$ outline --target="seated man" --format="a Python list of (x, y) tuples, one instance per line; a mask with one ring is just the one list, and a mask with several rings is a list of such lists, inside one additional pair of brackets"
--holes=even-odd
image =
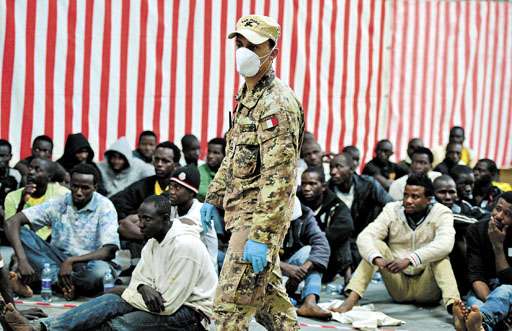
[(359, 150), (356, 146), (350, 145), (349, 146), (345, 146), (342, 151), (342, 153), (347, 153), (350, 155), (351, 155), (353, 162), (353, 168), (356, 173), (359, 167), (360, 163), (361, 154)]
[(101, 177), (103, 181), (103, 185), (109, 197), (121, 191), (133, 183), (141, 179), (154, 175), (154, 170), (152, 166), (137, 158), (132, 156), (132, 152), (127, 141), (126, 137), (122, 137), (115, 142), (104, 152), (105, 160), (98, 164), (101, 173)]
[(31, 155), (22, 160), (18, 161), (18, 163), (13, 167), (20, 172), (23, 178), (24, 179), (28, 173), (28, 168), (32, 159), (36, 157), (42, 158), (51, 160), (53, 151), (53, 140), (49, 137), (45, 135), (42, 135), (35, 137), (32, 143), (31, 151)]
[[(73, 169), (71, 175), (71, 192), (62, 197), (54, 199), (33, 207), (25, 209), (6, 222), (6, 234), (15, 252), (17, 259), (17, 268), (15, 272), (21, 277), (11, 278), (13, 290), (21, 288), (34, 282), (40, 282), (40, 277), (45, 263), (50, 263), (50, 268), (52, 272), (52, 284), (57, 285), (63, 292), (67, 299), (74, 299), (76, 292), (90, 295), (102, 289), (103, 277), (108, 270), (112, 270), (115, 276), (116, 272), (110, 262), (114, 257), (119, 245), (117, 214), (111, 201), (95, 192), (98, 182), (98, 172), (91, 164), (80, 164)], [(52, 230), (52, 236), (50, 244), (44, 241), (34, 232), (22, 225), (30, 225), (35, 231), (44, 226), (50, 226)]]
[(391, 161), (390, 158), (393, 154), (393, 147), (392, 142), (386, 139), (378, 142), (375, 148), (375, 157), (366, 164), (361, 174), (374, 177), (387, 191), (394, 180), (406, 175), (407, 175), (407, 172), (397, 164)]
[(451, 142), (446, 146), (446, 151), (444, 160), (435, 167), (434, 170), (443, 174), (446, 175), (450, 174), (452, 168), (457, 165), (461, 162), (461, 155), (463, 147), (461, 143)]
[(352, 260), (350, 248), (350, 240), (354, 227), (351, 214), (348, 208), (332, 191), (327, 188), (324, 178), (319, 170), (314, 168), (307, 168), (302, 175), (302, 185), (297, 195), (301, 203), (313, 210), (318, 224), (321, 230), (325, 232), (330, 248), (331, 252), (327, 269), (324, 273), (324, 282), (331, 282), (337, 273), (343, 276), (347, 285), (351, 275), (351, 264)]
[(156, 149), (157, 143), (157, 138), (156, 134), (152, 131), (147, 130), (140, 133), (137, 147), (132, 153), (133, 156), (140, 159), (145, 162), (151, 164), (153, 163), (153, 155)]
[[(29, 166), (29, 171), (27, 177), (27, 182), (25, 187), (9, 193), (5, 200), (5, 219), (9, 219), (17, 213), (27, 208), (41, 204), (55, 198), (61, 197), (68, 193), (68, 189), (56, 183), (51, 182), (55, 169), (55, 164), (51, 161), (47, 159), (37, 158), (33, 158)], [(36, 232), (42, 239), (46, 240), (50, 235), (51, 229), (45, 226)]]
[(200, 201), (204, 201), (210, 183), (213, 179), (221, 164), (225, 156), (226, 142), (224, 138), (214, 138), (208, 142), (208, 149), (207, 154), (206, 163), (200, 166), (199, 165), (199, 170), (201, 181), (198, 194), (198, 198)]
[(506, 192), (501, 195), (492, 211), (490, 219), (472, 225), (468, 228), (466, 236), (468, 253), (467, 257), (468, 261), (469, 277), (473, 289), (467, 296), (468, 309), (460, 302), (458, 303), (459, 309), (454, 310), (457, 330), (494, 330), (508, 316), (512, 302), (512, 259), (511, 255), (512, 245), (511, 237), (512, 221), (512, 192)]
[(21, 175), (19, 171), (13, 168), (11, 168), (9, 164), (12, 158), (12, 147), (10, 143), (6, 140), (0, 138), (0, 208), (2, 208), (7, 194), (11, 191), (15, 190), (19, 187), (21, 180)]
[(351, 237), (351, 260), (349, 264), (354, 270), (361, 258), (355, 243), (355, 239), (362, 230), (377, 217), (386, 203), (393, 201), (389, 195), (379, 183), (374, 179), (370, 177), (357, 175), (354, 171), (352, 158), (349, 154), (343, 153), (333, 157), (330, 162), (330, 168), (331, 178), (328, 183), (328, 187), (350, 210), (352, 218), (354, 230)]
[(475, 205), (476, 205), (485, 210), (491, 211), (495, 202), (502, 191), (496, 184), (499, 172), (497, 165), (493, 160), (487, 159), (482, 159), (478, 161), (473, 169), (475, 180), (474, 190), (473, 192)]
[(171, 214), (172, 219), (176, 218), (189, 225), (193, 225), (200, 234), (200, 238), (206, 247), (211, 258), (212, 264), (216, 271), (217, 267), (218, 242), (213, 220), (211, 220), (209, 227), (203, 227), (201, 220), (201, 215), (200, 211), (203, 204), (195, 198), (198, 192), (199, 185), (200, 181), (198, 169), (195, 165), (188, 165), (176, 170), (173, 174), (170, 180), (169, 189), (169, 197), (172, 205)]
[(210, 263), (208, 253), (200, 241), (198, 233), (191, 227), (170, 219), (170, 204), (168, 198), (161, 196), (149, 196), (139, 208), (140, 228), (148, 241), (143, 250), (142, 257), (135, 269), (128, 287), (121, 295), (111, 293), (97, 297), (57, 317), (46, 318), (32, 323), (23, 318), (12, 306), (8, 305), (3, 314), (4, 319), (14, 331), (43, 330), (135, 330), (205, 330), (212, 313), (213, 299), (217, 283), (217, 276)]
[[(457, 143), (463, 146), (461, 153), (461, 158), (460, 160), (461, 164), (473, 167), (476, 163), (475, 154), (465, 143), (465, 129), (459, 126), (455, 126), (450, 129), (448, 143)], [(445, 159), (445, 155), (446, 149), (444, 145), (434, 147), (433, 151), (434, 159), (433, 165), (436, 166), (440, 163)]]
[(356, 270), (346, 289), (348, 297), (340, 307), (334, 310), (338, 312), (345, 312), (352, 309), (363, 295), (372, 278), (374, 272), (379, 269), (388, 292), (394, 301), (401, 302), (430, 303), (436, 303), (442, 298), (449, 312), (454, 301), (460, 297), (448, 255), (451, 251), (454, 243), (453, 215), (448, 208), (438, 203), (431, 203), (434, 194), (432, 183), (426, 175), (422, 174), (408, 176), (403, 201), (394, 202), (386, 205), (382, 213), (362, 231), (357, 240), (357, 244), (363, 259)]
[(477, 207), (470, 206), (466, 206), (467, 202), (458, 199), (456, 185), (453, 179), (446, 175), (442, 175), (434, 180), (433, 184), (436, 201), (446, 206), (452, 211), (454, 216), (455, 240), (454, 248), (450, 254), (450, 258), (459, 289), (459, 293), (464, 294), (468, 292), (470, 288), (467, 266), (465, 234), (469, 225), (477, 222), (481, 218), (487, 215)]
[(472, 169), (464, 165), (455, 165), (452, 169), (449, 175), (452, 177), (456, 184), (457, 194), (459, 201), (464, 201), (473, 206), (474, 202), (474, 198), (473, 194), (475, 179)]
[(182, 150), (186, 165), (192, 164), (198, 166), (200, 154), (201, 154), (200, 143), (198, 139), (195, 135), (191, 134), (186, 134), (188, 135), (183, 136), (181, 140)]
[(330, 177), (329, 172), (329, 167), (328, 163), (324, 163), (324, 153), (319, 143), (315, 141), (311, 141), (309, 142), (303, 143), (301, 150), (301, 156), (305, 162), (307, 168), (315, 168), (322, 172), (327, 181)]
[[(320, 298), (322, 272), (326, 270), (329, 259), (330, 250), (325, 233), (320, 230), (312, 210), (302, 204), (296, 198), (291, 223), (283, 243), (280, 266), (283, 275), (288, 277), (286, 285), (286, 289), (290, 298), (294, 301), (298, 301), (302, 304), (296, 313), (301, 316), (325, 319), (331, 319), (331, 313), (320, 308), (317, 303)], [(306, 282), (299, 296), (295, 294), (299, 285), (302, 281)]]
[(410, 170), (412, 162), (412, 155), (416, 149), (420, 147), (424, 147), (423, 141), (419, 138), (413, 138), (409, 140), (407, 147), (407, 155), (404, 160), (402, 160), (397, 164), (409, 174)]
[(453, 178), (447, 175), (443, 175), (436, 178), (433, 182), (437, 201), (451, 209), (454, 214), (472, 218), (476, 220), (481, 220), (487, 217), (489, 213), (481, 208), (474, 206), (469, 202), (460, 198), (456, 183)]
[(151, 195), (159, 195), (168, 190), (171, 175), (177, 166), (181, 155), (179, 148), (173, 143), (167, 141), (159, 144), (155, 150), (153, 163), (155, 175), (141, 179), (111, 197), (111, 199), (117, 211), (119, 222), (119, 232), (122, 240), (121, 244), (123, 248), (129, 249), (133, 258), (139, 258), (143, 243), (143, 236), (138, 225), (137, 211), (144, 199)]
[(433, 181), (437, 177), (441, 176), (441, 173), (435, 171), (431, 171), (432, 168), (433, 156), (432, 152), (427, 148), (423, 147), (419, 147), (413, 152), (412, 157), (412, 161), (409, 175), (404, 176), (394, 181), (391, 185), (389, 189), (389, 193), (392, 198), (396, 201), (402, 200), (404, 195), (404, 191), (408, 177), (408, 176), (412, 174), (425, 174)]

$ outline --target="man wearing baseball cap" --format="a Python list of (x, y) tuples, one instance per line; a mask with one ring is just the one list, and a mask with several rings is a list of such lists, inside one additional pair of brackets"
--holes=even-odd
[(200, 181), (200, 176), (199, 171), (195, 165), (187, 165), (174, 171), (171, 177), (169, 187), (169, 196), (172, 207), (170, 214), (171, 219), (178, 219), (183, 223), (195, 227), (200, 234), (201, 241), (205, 244), (212, 262), (212, 266), (216, 273), (217, 269), (218, 241), (216, 232), (212, 223), (207, 227), (202, 227), (200, 210), (203, 204), (196, 198), (199, 189)]
[(275, 76), (272, 64), (278, 53), (277, 44), (280, 27), (273, 18), (250, 14), (239, 19), (235, 30), (227, 36), (236, 42), (236, 69), (246, 80), (237, 96), (237, 105), (233, 113), (227, 138), (226, 156), (210, 185), (201, 213), (203, 223), (207, 225), (214, 219), (219, 220), (219, 208), (225, 211), (225, 226), (232, 234), (220, 276), (214, 307), (217, 330), (247, 330), (251, 320), (255, 315), (257, 321), (269, 330), (298, 330), (297, 317), (281, 281), (280, 263), (278, 254), (290, 223), (295, 192), (296, 164), (299, 157), (304, 128), (303, 110), (300, 103), (292, 90)]

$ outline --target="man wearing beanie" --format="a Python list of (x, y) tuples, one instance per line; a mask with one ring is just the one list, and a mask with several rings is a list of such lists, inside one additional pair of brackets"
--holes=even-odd
[(236, 30), (229, 34), (228, 38), (234, 38), (236, 45), (236, 69), (246, 80), (238, 93), (236, 107), (230, 117), (230, 129), (227, 135), (227, 145), (226, 156), (210, 185), (201, 213), (203, 224), (209, 226), (211, 220), (219, 221), (219, 209), (224, 209), (226, 229), (232, 233), (220, 277), (214, 305), (217, 330), (247, 330), (251, 319), (255, 316), (257, 321), (269, 330), (298, 330), (297, 317), (281, 281), (280, 263), (278, 253), (290, 223), (295, 192), (296, 164), (299, 157), (304, 128), (304, 117), (301, 105), (293, 91), (275, 76), (272, 64), (279, 51), (277, 47), (280, 26), (273, 18), (255, 15), (241, 17), (236, 26)]
[(177, 170), (173, 173), (169, 185), (169, 195), (172, 207), (170, 215), (170, 219), (179, 219), (181, 222), (194, 227), (200, 234), (201, 241), (205, 244), (211, 259), (214, 270), (217, 271), (218, 241), (213, 223), (208, 227), (203, 228), (201, 221), (200, 211), (203, 204), (196, 199), (200, 183), (200, 175), (196, 165), (188, 165)]

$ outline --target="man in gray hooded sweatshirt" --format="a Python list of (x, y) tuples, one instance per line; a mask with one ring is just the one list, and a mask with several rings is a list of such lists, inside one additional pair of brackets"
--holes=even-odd
[(132, 156), (132, 152), (126, 137), (122, 137), (115, 141), (104, 154), (105, 160), (99, 163), (98, 166), (100, 170), (106, 192), (109, 197), (113, 195), (127, 187), (131, 184), (143, 178), (151, 176), (155, 174), (154, 169), (152, 166), (139, 159)]

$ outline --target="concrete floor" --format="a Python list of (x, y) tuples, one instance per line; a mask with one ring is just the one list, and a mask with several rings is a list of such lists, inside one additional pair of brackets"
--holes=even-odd
[[(382, 282), (379, 283), (371, 283), (365, 296), (361, 304), (373, 303), (376, 310), (384, 312), (391, 317), (406, 321), (406, 324), (399, 327), (390, 327), (380, 329), (382, 330), (399, 330), (403, 331), (424, 330), (454, 330), (451, 321), (451, 317), (442, 306), (430, 307), (423, 307), (412, 305), (400, 304), (396, 304), (392, 302)], [(300, 318), (298, 322), (312, 326), (301, 325), (301, 330), (321, 330), (326, 328), (338, 330), (353, 330), (350, 325), (333, 322), (325, 322), (304, 318)], [(321, 302), (325, 302), (334, 299), (343, 299), (338, 295), (333, 295), (327, 292), (325, 287), (322, 292)], [(66, 308), (45, 308), (43, 309), (51, 316), (57, 316), (67, 310)], [(249, 329), (255, 331), (266, 330), (254, 321)], [(68, 303), (61, 298), (55, 297), (53, 303), (58, 304)], [(19, 304), (19, 309), (27, 308), (33, 305)], [(32, 302), (38, 302), (38, 297), (36, 296), (28, 301)], [(87, 300), (83, 299), (72, 303), (80, 304)]]

